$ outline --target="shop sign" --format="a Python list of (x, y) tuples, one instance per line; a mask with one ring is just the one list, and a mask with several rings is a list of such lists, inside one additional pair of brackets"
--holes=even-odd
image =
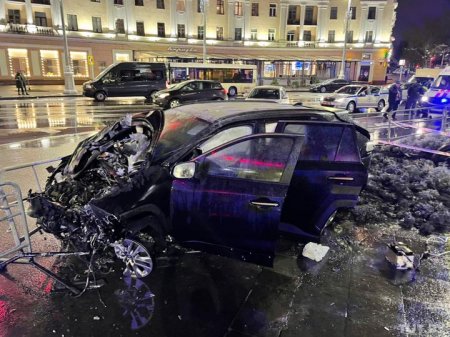
[(199, 52), (194, 48), (192, 47), (175, 47), (171, 46), (167, 48), (168, 51), (178, 53), (176, 54), (195, 53)]
[(94, 59), (93, 55), (88, 55), (87, 60), (89, 66), (90, 64), (90, 66), (94, 65), (95, 61), (94, 63)]

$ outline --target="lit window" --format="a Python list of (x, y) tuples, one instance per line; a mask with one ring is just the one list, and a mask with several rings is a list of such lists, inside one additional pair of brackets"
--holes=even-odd
[(216, 36), (217, 40), (222, 40), (224, 39), (223, 32), (223, 27), (217, 27), (216, 30)]
[(41, 66), (41, 68), (43, 76), (50, 77), (60, 77), (61, 74), (60, 69), (60, 63), (59, 58), (58, 51), (54, 50), (40, 50)]
[(224, 0), (217, 0), (216, 13), (220, 15), (224, 15)]
[(185, 0), (177, 0), (176, 4), (176, 8), (177, 12), (185, 12)]
[(79, 77), (87, 77), (89, 76), (88, 71), (87, 56), (87, 52), (79, 52), (71, 51), (70, 54), (70, 58), (71, 58), (74, 75), (74, 76)]
[(239, 1), (236, 1), (234, 5), (234, 15), (237, 16), (242, 16), (243, 14), (243, 3)]
[(23, 72), (26, 76), (30, 76), (30, 72), (29, 61), (27, 51), (27, 49), (16, 49), (8, 48), (8, 52), (10, 69), (11, 75), (14, 77), (17, 72), (19, 71)]

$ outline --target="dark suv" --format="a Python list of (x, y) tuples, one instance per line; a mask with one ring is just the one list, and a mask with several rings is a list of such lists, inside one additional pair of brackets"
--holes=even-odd
[(254, 102), (224, 102), (187, 105), (164, 111), (157, 110), (146, 115), (129, 116), (80, 143), (72, 155), (65, 157), (49, 179), (44, 192), (30, 195), (33, 216), (38, 217), (43, 229), (72, 242), (75, 247), (88, 247), (94, 234), (96, 251), (101, 251), (99, 247), (113, 246), (118, 257), (124, 260), (131, 274), (145, 277), (151, 270), (151, 253), (135, 238), (142, 233), (150, 234), (157, 243), (170, 234), (181, 244), (210, 252), (268, 265), (272, 265), (276, 241), (279, 233), (316, 239), (331, 221), (337, 209), (353, 207), (368, 178), (367, 168), (370, 158), (367, 143), (370, 137), (368, 132), (350, 120), (347, 113), (323, 109), (276, 105)]
[(227, 100), (227, 92), (218, 81), (202, 80), (189, 80), (174, 85), (164, 90), (159, 91), (153, 95), (153, 102), (165, 108), (172, 108), (186, 102), (194, 102), (214, 100)]

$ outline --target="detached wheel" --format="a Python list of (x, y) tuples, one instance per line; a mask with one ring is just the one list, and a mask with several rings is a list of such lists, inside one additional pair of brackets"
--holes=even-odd
[(99, 91), (95, 93), (94, 97), (95, 101), (102, 102), (107, 98), (105, 97), (107, 97), (105, 92), (103, 91)]
[(177, 107), (181, 105), (181, 103), (179, 99), (172, 99), (169, 103), (169, 107), (172, 108), (173, 108)]
[(122, 260), (125, 264), (125, 269), (123, 273), (125, 276), (129, 276), (137, 278), (143, 278), (147, 276), (152, 272), (153, 268), (153, 261), (149, 251), (145, 246), (143, 242), (136, 240), (138, 239), (125, 238), (121, 243), (114, 246), (114, 250), (117, 257)]
[(385, 105), (385, 101), (384, 100), (380, 100), (378, 103), (377, 107), (377, 111), (380, 112), (384, 109)]
[(321, 93), (325, 93), (327, 91), (326, 88), (327, 87), (321, 87), (320, 90)]
[(237, 94), (237, 88), (233, 86), (231, 87), (230, 87), (228, 91), (228, 95), (231, 97), (235, 97)]
[(346, 110), (350, 112), (350, 113), (354, 113), (356, 110), (356, 106), (355, 102), (351, 101), (352, 102), (349, 102), (346, 108)]

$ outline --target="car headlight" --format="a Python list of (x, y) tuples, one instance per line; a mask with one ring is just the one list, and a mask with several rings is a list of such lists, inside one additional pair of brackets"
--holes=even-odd
[(85, 84), (84, 88), (85, 86), (85, 89), (92, 89), (93, 88), (91, 84)]
[(426, 96), (422, 96), (421, 101), (424, 102), (428, 102), (429, 98)]
[(345, 98), (339, 98), (334, 101), (341, 103), (345, 101)]
[(169, 96), (169, 93), (163, 93), (159, 95), (155, 95), (155, 97), (161, 98), (165, 98), (165, 97)]

